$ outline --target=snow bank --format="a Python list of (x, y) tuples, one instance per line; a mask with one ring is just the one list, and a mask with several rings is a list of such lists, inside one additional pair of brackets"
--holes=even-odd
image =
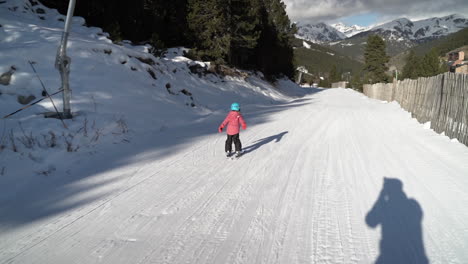
[[(275, 85), (266, 82), (261, 75), (249, 72), (243, 77), (220, 76), (208, 71), (209, 63), (193, 61), (185, 57), (183, 48), (169, 49), (162, 57), (156, 57), (149, 53), (150, 45), (134, 46), (127, 41), (114, 44), (100, 28), (86, 27), (83, 18), (74, 16), (67, 51), (71, 59), (70, 86), (72, 90), (71, 108), (74, 118), (65, 122), (69, 129), (64, 128), (59, 119), (43, 119), (43, 112), (55, 112), (52, 102), (47, 99), (0, 122), (0, 156), (3, 160), (0, 170), (4, 167), (11, 173), (15, 168), (31, 168), (35, 171), (54, 171), (50, 167), (53, 152), (68, 156), (70, 152), (82, 152), (94, 149), (99, 145), (127, 143), (143, 135), (156, 134), (168, 129), (186, 125), (225, 112), (233, 101), (241, 103), (244, 109), (249, 109), (249, 105), (281, 103), (305, 94), (304, 90), (287, 80), (281, 80)], [(8, 0), (0, 3), (0, 75), (15, 67), (9, 85), (0, 85), (0, 116), (4, 116), (26, 106), (18, 102), (18, 97), (42, 99), (43, 89), (31, 66), (31, 62), (49, 93), (54, 93), (61, 88), (60, 74), (54, 67), (55, 57), (61, 38), (65, 17), (39, 3)], [(53, 96), (57, 109), (62, 110), (62, 95)], [(192, 65), (198, 65), (198, 71), (193, 69)]]

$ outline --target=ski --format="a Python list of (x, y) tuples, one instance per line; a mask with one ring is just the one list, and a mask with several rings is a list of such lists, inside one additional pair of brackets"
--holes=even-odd
[(242, 151), (238, 154), (234, 152), (232, 153), (228, 156), (227, 155), (228, 160), (230, 158), (231, 160), (235, 160), (240, 158), (244, 153), (243, 151)]

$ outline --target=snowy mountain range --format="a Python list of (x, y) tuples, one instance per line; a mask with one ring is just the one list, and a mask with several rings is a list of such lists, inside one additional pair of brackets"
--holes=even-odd
[(344, 33), (329, 25), (325, 23), (311, 24), (307, 24), (301, 25), (301, 23), (297, 24), (298, 31), (295, 37), (319, 44), (337, 41), (344, 39), (347, 37)]
[(361, 27), (356, 25), (352, 26), (347, 26), (342, 23), (333, 24), (331, 26), (324, 23), (312, 24), (297, 24), (298, 32), (295, 37), (316, 43), (321, 44), (339, 41), (350, 38), (357, 35), (366, 34), (377, 34), (387, 40), (391, 40), (403, 42), (422, 42), (454, 33), (464, 28), (468, 27), (468, 19), (460, 15), (455, 14), (439, 18), (437, 17), (416, 21), (412, 21), (406, 18), (401, 18), (371, 28)]
[(449, 34), (454, 33), (464, 28), (468, 27), (468, 19), (456, 14), (438, 18), (436, 17), (412, 22), (409, 19), (403, 18), (392, 21), (373, 28), (369, 31), (380, 35), (388, 39), (401, 40), (399, 39), (418, 41), (424, 41), (445, 36)]
[(337, 23), (330, 25), (340, 32), (344, 34), (348, 38), (365, 31), (367, 31), (372, 28), (370, 27), (363, 27), (356, 25), (350, 26), (344, 25), (346, 24), (339, 22), (341, 23)]

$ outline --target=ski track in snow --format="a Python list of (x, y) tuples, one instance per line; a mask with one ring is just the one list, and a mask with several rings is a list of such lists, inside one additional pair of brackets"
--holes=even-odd
[[(223, 151), (224, 135), (209, 135), (196, 142), (191, 148), (146, 164), (134, 164), (119, 169), (119, 173), (127, 178), (112, 194), (79, 207), (20, 226), (0, 229), (0, 263), (267, 263), (373, 263), (380, 254), (381, 227), (373, 229), (366, 225), (365, 218), (379, 195), (384, 177), (399, 179), (403, 184), (403, 191), (419, 203), (423, 211), (422, 229), (424, 249), (431, 263), (467, 263), (468, 224), (467, 220), (468, 149), (459, 143), (455, 144), (410, 119), (406, 113), (390, 104), (384, 105), (350, 90), (334, 89), (321, 92), (307, 97), (307, 103), (292, 103), (290, 108), (272, 115), (269, 122), (257, 125), (249, 123), (248, 130), (240, 134), (246, 153), (237, 160), (225, 159)], [(116, 172), (100, 175), (112, 178)], [(257, 141), (274, 136), (272, 141)]]

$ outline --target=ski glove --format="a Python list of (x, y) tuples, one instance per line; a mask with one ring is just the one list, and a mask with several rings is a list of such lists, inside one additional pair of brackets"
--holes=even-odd
[(246, 125), (242, 125), (243, 130), (246, 130), (247, 126)]
[(224, 128), (220, 126), (218, 129), (219, 133), (221, 133), (223, 129)]

